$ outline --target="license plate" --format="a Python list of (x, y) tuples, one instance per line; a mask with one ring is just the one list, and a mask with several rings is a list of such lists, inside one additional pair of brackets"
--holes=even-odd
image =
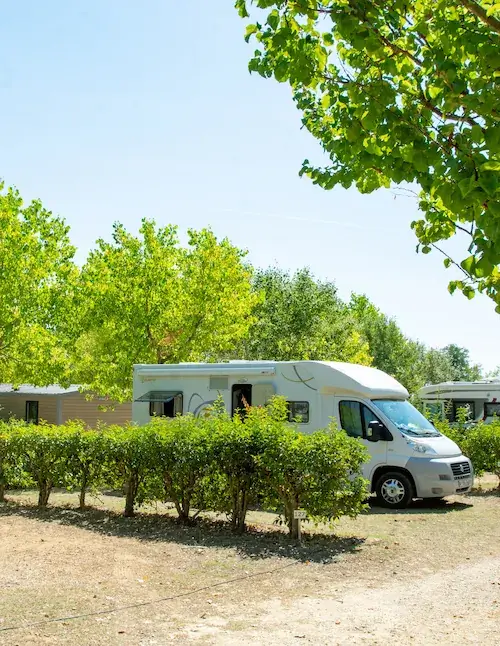
[(470, 487), (472, 483), (472, 479), (470, 478), (465, 478), (458, 480), (456, 484), (457, 484), (457, 488), (461, 489)]

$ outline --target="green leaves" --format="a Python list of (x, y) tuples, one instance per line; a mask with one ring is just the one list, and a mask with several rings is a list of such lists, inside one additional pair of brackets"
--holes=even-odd
[(189, 231), (188, 247), (179, 246), (176, 226), (158, 228), (153, 221), (143, 220), (138, 237), (133, 236), (120, 225), (115, 225), (113, 242), (100, 241), (83, 267), (74, 298), (75, 310), (80, 315), (73, 320), (76, 362), (79, 368), (78, 381), (87, 385), (92, 391), (107, 395), (116, 401), (128, 400), (131, 395), (132, 365), (136, 363), (158, 363), (206, 360), (234, 347), (235, 342), (245, 335), (253, 319), (251, 313), (257, 297), (251, 293), (250, 272), (244, 261), (244, 254), (225, 240), (218, 241), (210, 230)]
[(0, 381), (5, 382), (46, 385), (56, 382), (67, 382), (69, 377), (67, 351), (63, 344), (60, 332), (66, 313), (68, 288), (79, 273), (73, 262), (74, 249), (69, 240), (67, 227), (64, 221), (44, 209), (40, 202), (35, 201), (26, 206), (17, 192), (12, 189), (4, 191), (0, 182)]
[(260, 48), (249, 64), (251, 70), (290, 84), (295, 102), (302, 115), (302, 123), (319, 142), (329, 159), (326, 167), (315, 168), (307, 164), (302, 171), (327, 191), (338, 185), (346, 188), (354, 184), (364, 193), (401, 183), (416, 183), (422, 189), (418, 200), (424, 223), (414, 228), (424, 254), (459, 231), (468, 232), (463, 255), (471, 253), (479, 259), (488, 248), (489, 272), (484, 263), (479, 274), (471, 274), (460, 289), (469, 299), (473, 289), (482, 291), (500, 305), (500, 279), (497, 273), (500, 261), (500, 228), (495, 221), (500, 205), (499, 177), (500, 173), (500, 86), (498, 82), (500, 35), (488, 20), (478, 20), (467, 3), (450, 4), (441, 0), (419, 0), (395, 3), (389, 11), (385, 3), (354, 3), (343, 0), (331, 0), (319, 11), (309, 3), (292, 0), (258, 0), (255, 4), (268, 19), (255, 33)]
[(481, 166), (481, 170), (486, 171), (500, 171), (500, 160), (492, 160), (485, 163)]
[(257, 24), (251, 24), (246, 27), (245, 36), (245, 41), (248, 43), (252, 35), (258, 32), (259, 28)]
[(495, 417), (491, 423), (479, 423), (472, 425), (466, 424), (463, 413), (458, 424), (451, 425), (447, 420), (435, 420), (435, 424), (438, 430), (458, 444), (463, 454), (468, 456), (472, 462), (475, 474), (479, 476), (485, 472), (494, 473), (499, 479), (500, 486), (500, 420)]
[(337, 294), (335, 285), (330, 282), (322, 282), (315, 279), (307, 269), (301, 270), (292, 275), (275, 268), (256, 272), (253, 281), (254, 292), (262, 297), (254, 310), (255, 322), (249, 330), (248, 337), (238, 344), (228, 356), (232, 358), (287, 360), (305, 359), (350, 361), (370, 365), (371, 359), (366, 342), (361, 338), (354, 318)]
[(345, 514), (354, 516), (362, 510), (366, 493), (365, 482), (358, 473), (368, 454), (360, 443), (333, 429), (304, 436), (288, 423), (286, 402), (278, 397), (265, 408), (250, 408), (243, 423), (238, 416), (231, 418), (215, 405), (209, 418), (178, 417), (171, 420), (155, 419), (145, 427), (104, 427), (96, 431), (86, 430), (76, 422), (61, 426), (37, 426), (14, 422), (7, 424), (0, 422), (0, 485), (2, 489), (20, 483), (24, 474), (24, 484), (37, 484), (40, 493), (39, 506), (47, 506), (52, 488), (56, 486), (80, 490), (80, 506), (85, 504), (84, 492), (123, 488), (125, 495), (125, 515), (133, 516), (137, 504), (159, 501), (173, 502), (181, 521), (190, 523), (204, 508), (228, 514), (235, 530), (244, 531), (246, 513), (250, 505), (262, 503), (286, 512), (291, 498), (305, 507), (310, 516), (325, 520), (338, 518)]

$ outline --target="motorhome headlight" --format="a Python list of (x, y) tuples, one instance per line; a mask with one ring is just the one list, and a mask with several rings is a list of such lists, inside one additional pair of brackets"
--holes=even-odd
[(406, 438), (407, 444), (415, 451), (419, 453), (426, 454), (437, 454), (433, 447), (428, 444), (421, 442), (415, 441), (409, 438)]

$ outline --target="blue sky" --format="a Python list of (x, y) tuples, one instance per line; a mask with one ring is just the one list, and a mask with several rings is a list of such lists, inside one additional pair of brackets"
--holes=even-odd
[(131, 230), (137, 230), (142, 216), (179, 225), (180, 230), (210, 226), (219, 235), (248, 250), (251, 262), (262, 267), (275, 264), (291, 270), (308, 265), (318, 277), (333, 279), (346, 299), (352, 291), (366, 293), (383, 311), (395, 317), (406, 334), (437, 348), (453, 342), (469, 348), (473, 359), (491, 370), (500, 363), (495, 342), (500, 320), (491, 303), (481, 296), (469, 302), (460, 294), (450, 297), (445, 286), (454, 274), (445, 270), (437, 253), (425, 256), (415, 254), (416, 240), (408, 225), (418, 215), (414, 201), (383, 190), (367, 196), (339, 188), (327, 193), (297, 175), (303, 158), (321, 160), (319, 146), (300, 126), (300, 115), (292, 104), (289, 87), (248, 74), (247, 63), (252, 50), (243, 40), (244, 25), (232, 7), (233, 1), (115, 0), (17, 0), (0, 8), (0, 114), (1, 118), (0, 175), (8, 185), (15, 185), (27, 199), (39, 197), (47, 208), (67, 218), (81, 261), (98, 237), (109, 238), (113, 221), (121, 221)]

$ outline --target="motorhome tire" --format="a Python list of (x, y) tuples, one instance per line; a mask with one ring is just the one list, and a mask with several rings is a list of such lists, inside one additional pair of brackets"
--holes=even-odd
[(408, 476), (401, 472), (395, 471), (385, 473), (377, 480), (376, 491), (378, 502), (383, 506), (387, 508), (398, 509), (405, 509), (410, 503), (413, 496), (413, 486)]

